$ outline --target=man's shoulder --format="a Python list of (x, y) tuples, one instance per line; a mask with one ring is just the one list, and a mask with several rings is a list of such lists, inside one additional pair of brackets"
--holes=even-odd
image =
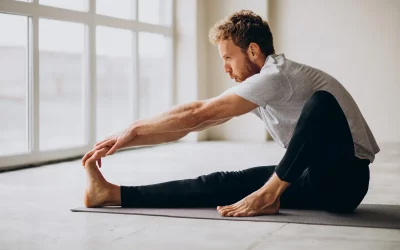
[(283, 70), (277, 67), (271, 66), (272, 67), (267, 67), (263, 68), (260, 72), (246, 79), (243, 83), (239, 84), (247, 85), (249, 84), (254, 86), (255, 85), (261, 85), (270, 86), (274, 85), (279, 84), (286, 81), (288, 79), (285, 75), (286, 73), (282, 71)]

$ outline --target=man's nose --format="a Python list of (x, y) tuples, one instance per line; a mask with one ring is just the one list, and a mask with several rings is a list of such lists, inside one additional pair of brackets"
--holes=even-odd
[(231, 73), (232, 72), (231, 67), (228, 66), (230, 65), (224, 64), (224, 69), (226, 73)]

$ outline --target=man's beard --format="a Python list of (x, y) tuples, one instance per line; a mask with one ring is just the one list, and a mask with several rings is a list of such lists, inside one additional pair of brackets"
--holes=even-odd
[(236, 81), (238, 82), (242, 82), (248, 78), (249, 77), (260, 72), (260, 70), (258, 66), (250, 60), (249, 56), (246, 53), (245, 60), (245, 61), (243, 69), (240, 74), (240, 76), (236, 76)]

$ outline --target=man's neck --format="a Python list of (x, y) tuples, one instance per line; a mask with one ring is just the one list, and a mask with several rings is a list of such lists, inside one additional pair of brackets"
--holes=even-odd
[(255, 62), (255, 63), (261, 72), (262, 67), (265, 65), (267, 57), (266, 57), (263, 55), (258, 58), (257, 59)]

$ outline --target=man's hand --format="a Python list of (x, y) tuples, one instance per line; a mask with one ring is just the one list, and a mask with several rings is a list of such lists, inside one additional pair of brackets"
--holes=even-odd
[(87, 159), (91, 157), (96, 153), (102, 155), (100, 156), (102, 157), (98, 157), (97, 162), (100, 169), (101, 165), (101, 158), (106, 156), (111, 155), (125, 144), (130, 141), (137, 135), (135, 131), (133, 126), (130, 126), (122, 132), (117, 134), (106, 137), (105, 139), (95, 144), (95, 146), (92, 150), (85, 154), (83, 158), (82, 159), (82, 165), (84, 166)]
[(86, 161), (89, 159), (96, 161), (99, 168), (101, 168), (101, 158), (104, 157), (111, 147), (104, 147), (104, 148), (97, 150), (95, 148), (90, 151), (84, 155), (84, 156), (82, 159), (82, 166), (85, 166)]
[(127, 129), (120, 133), (106, 138), (102, 141), (99, 142), (95, 144), (95, 150), (99, 150), (105, 147), (112, 147), (107, 151), (105, 156), (111, 155), (113, 154), (125, 144), (133, 139), (137, 134), (135, 131), (133, 126), (131, 126), (127, 128)]

